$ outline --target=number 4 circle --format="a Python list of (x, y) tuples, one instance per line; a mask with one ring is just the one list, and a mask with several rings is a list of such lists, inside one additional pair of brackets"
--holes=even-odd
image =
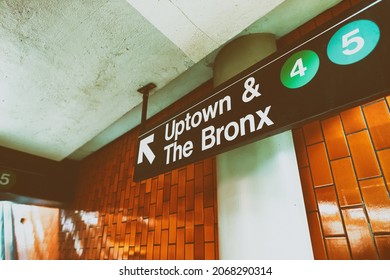
[(320, 62), (318, 55), (314, 51), (308, 50), (303, 50), (296, 53), (289, 58), (284, 64), (281, 71), (280, 76), (281, 81), (284, 86), (291, 89), (299, 88), (309, 83), (315, 76), (319, 68)]

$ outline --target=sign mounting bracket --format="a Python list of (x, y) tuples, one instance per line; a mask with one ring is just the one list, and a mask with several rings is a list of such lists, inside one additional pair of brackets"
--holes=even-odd
[(152, 83), (148, 83), (148, 84), (136, 90), (143, 95), (142, 111), (141, 122), (141, 124), (142, 128), (145, 124), (145, 123), (147, 116), (147, 109), (148, 103), (149, 93), (152, 89), (156, 88), (156, 84)]

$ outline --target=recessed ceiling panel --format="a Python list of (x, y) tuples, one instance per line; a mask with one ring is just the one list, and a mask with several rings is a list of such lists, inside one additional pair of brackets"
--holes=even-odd
[(248, 0), (244, 1), (236, 0), (221, 0), (217, 1), (201, 0), (197, 1), (179, 0), (151, 0), (147, 1), (131, 0), (126, 0), (133, 6), (164, 34), (190, 57), (193, 61), (197, 62), (221, 45), (241, 32), (241, 31), (285, 1), (286, 0)]

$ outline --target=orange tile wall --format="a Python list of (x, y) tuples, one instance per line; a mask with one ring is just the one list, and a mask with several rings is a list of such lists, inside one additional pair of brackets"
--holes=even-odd
[(364, 105), (356, 107), (331, 117), (309, 123), (293, 131), (295, 145), (314, 254), (316, 259), (390, 259), (390, 146), (390, 125), (389, 98), (384, 98)]
[[(376, 101), (356, 107), (327, 118), (314, 121), (294, 130), (293, 133), (307, 215), (315, 259), (390, 259), (390, 115), (389, 111), (390, 96)], [(360, 1), (343, 1), (337, 6), (314, 19), (281, 40), (280, 44), (287, 44), (293, 41)]]
[[(139, 128), (126, 134), (81, 162), (76, 195), (72, 210), (63, 210), (61, 216), (60, 259), (152, 259), (156, 260), (175, 259), (218, 259), (217, 206), (215, 166), (215, 158), (207, 159), (138, 183), (133, 182), (133, 166), (137, 143)], [(148, 122), (149, 126), (205, 94), (212, 90), (212, 84), (208, 83)]]

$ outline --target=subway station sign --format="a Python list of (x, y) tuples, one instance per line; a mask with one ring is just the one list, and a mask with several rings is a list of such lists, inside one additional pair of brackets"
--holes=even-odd
[(220, 86), (210, 93), (209, 97), (173, 116), (162, 123), (140, 134), (134, 174), (134, 181), (146, 179), (176, 168), (232, 149), (290, 129), (312, 119), (325, 116), (356, 105), (387, 95), (390, 90), (390, 0), (366, 1), (352, 10), (312, 33), (289, 49), (278, 52), (236, 76)]

